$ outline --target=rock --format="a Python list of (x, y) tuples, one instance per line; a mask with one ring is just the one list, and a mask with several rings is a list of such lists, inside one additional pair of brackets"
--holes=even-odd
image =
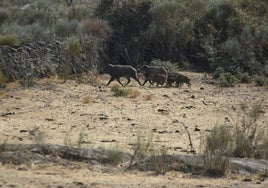
[(166, 115), (170, 113), (166, 110), (164, 109), (158, 109), (158, 112), (162, 114), (166, 114)]

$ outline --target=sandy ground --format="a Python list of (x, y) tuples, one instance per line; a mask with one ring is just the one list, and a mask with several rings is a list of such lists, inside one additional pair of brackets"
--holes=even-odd
[[(139, 86), (133, 79), (128, 87), (133, 90), (134, 96), (130, 97), (114, 97), (110, 87), (118, 83), (112, 82), (110, 86), (105, 86), (109, 77), (103, 76), (97, 79), (98, 85), (92, 85), (69, 80), (65, 84), (60, 84), (61, 80), (53, 78), (40, 80), (31, 88), (23, 88), (17, 83), (9, 83), (6, 90), (0, 90), (0, 142), (25, 144), (32, 143), (47, 143), (72, 146), (82, 145), (80, 147), (115, 149), (133, 153), (133, 146), (137, 141), (138, 134), (152, 140), (155, 148), (166, 147), (169, 154), (187, 153), (190, 149), (188, 135), (183, 125), (189, 130), (195, 151), (199, 154), (202, 144), (202, 138), (213, 126), (222, 124), (235, 125), (241, 116), (240, 105), (248, 106), (262, 100), (262, 106), (265, 113), (261, 120), (262, 124), (268, 124), (268, 90), (263, 87), (257, 87), (252, 84), (240, 84), (232, 88), (221, 88), (215, 85), (206, 83), (206, 79), (203, 74), (185, 72), (192, 80), (192, 88), (187, 88), (186, 84), (179, 88), (172, 88), (144, 86)], [(244, 177), (240, 175), (231, 175), (221, 178), (212, 178), (197, 176), (175, 171), (168, 172), (164, 175), (156, 176), (151, 172), (125, 171), (118, 167), (97, 166), (75, 163), (67, 166), (58, 165), (30, 166), (0, 165), (0, 187), (268, 187), (267, 180), (257, 185), (253, 176), (250, 182), (242, 181)]]

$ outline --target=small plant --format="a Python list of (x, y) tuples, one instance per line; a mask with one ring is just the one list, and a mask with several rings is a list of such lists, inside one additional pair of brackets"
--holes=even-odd
[(6, 149), (6, 146), (8, 138), (8, 136), (4, 141), (4, 142), (0, 144), (0, 155), (2, 151), (3, 153)]
[(29, 131), (29, 135), (31, 140), (32, 140), (37, 144), (44, 144), (45, 142), (45, 134), (44, 132), (39, 130), (39, 127), (35, 127), (33, 130)]
[(137, 98), (140, 94), (141, 93), (137, 90), (131, 90), (131, 93), (129, 94), (129, 98), (133, 98), (131, 99)]
[(156, 59), (152, 61), (151, 64), (152, 65), (157, 66), (161, 66), (165, 67), (168, 71), (169, 72), (174, 72), (178, 71), (178, 66), (176, 64), (172, 63), (169, 61), (162, 61), (158, 59)]
[(138, 162), (142, 159), (149, 154), (150, 154), (150, 151), (153, 151), (153, 144), (152, 142), (153, 136), (152, 134), (146, 137), (140, 134), (138, 134), (136, 143), (134, 145), (133, 151), (134, 149), (134, 151), (128, 168), (132, 168), (134, 161)]
[(68, 21), (70, 20), (60, 20), (55, 24), (54, 28), (55, 26), (55, 34), (59, 37), (67, 37), (77, 34), (78, 26), (78, 21), (74, 20)]
[(0, 70), (0, 88), (4, 88), (6, 84), (7, 79), (3, 72)]
[(233, 136), (231, 133), (230, 129), (226, 128), (223, 124), (222, 126), (215, 126), (212, 130), (209, 135), (206, 136), (204, 146), (205, 144), (204, 157), (204, 164), (205, 172), (211, 175), (216, 176), (223, 176), (226, 172), (228, 168), (229, 164), (229, 158), (233, 148)]
[(218, 79), (219, 81), (220, 86), (223, 87), (233, 87), (235, 83), (236, 79), (236, 77), (230, 73), (228, 72), (223, 72), (225, 73), (221, 73)]
[(266, 78), (262, 76), (256, 76), (254, 79), (255, 82), (257, 86), (261, 86), (268, 85), (268, 81), (267, 78)]
[(247, 73), (241, 73), (238, 75), (238, 79), (239, 79), (241, 83), (250, 83), (251, 82), (251, 78), (249, 74)]
[(110, 164), (114, 166), (117, 166), (119, 163), (123, 161), (123, 152), (116, 149), (112, 149), (114, 150), (108, 150), (107, 153), (109, 165)]
[(79, 147), (80, 148), (85, 141), (85, 138), (87, 138), (87, 134), (83, 133), (85, 132), (80, 132), (77, 140), (77, 147)]
[(225, 71), (223, 67), (217, 67), (215, 71), (212, 75), (213, 78), (215, 79), (219, 79), (220, 75), (224, 73)]
[(73, 36), (69, 38), (68, 37), (66, 44), (66, 51), (68, 55), (72, 57), (73, 56), (78, 55), (82, 47), (81, 48), (81, 44), (78, 38), (74, 36)]
[(154, 170), (158, 176), (159, 173), (160, 174), (164, 175), (166, 172), (168, 168), (167, 155), (167, 148), (165, 147), (161, 147), (159, 151), (153, 150), (151, 156), (152, 154), (152, 161)]
[[(83, 144), (85, 143), (87, 138), (88, 138), (88, 135), (83, 131), (81, 131), (78, 136), (78, 137), (69, 134), (65, 136), (64, 141), (64, 145), (67, 146), (76, 147), (80, 148), (82, 145)], [(73, 139), (74, 138), (76, 139)]]
[(150, 100), (150, 102), (153, 98), (153, 94), (147, 94), (145, 95), (144, 96), (145, 100)]
[(0, 45), (17, 45), (21, 42), (20, 41), (16, 35), (12, 34), (7, 34), (3, 35), (0, 35)]
[(118, 97), (127, 96), (131, 94), (132, 90), (132, 89), (124, 87), (122, 87), (118, 85), (113, 85), (115, 86), (112, 86), (111, 90), (114, 94), (114, 96)]
[(107, 21), (99, 19), (88, 19), (84, 21), (83, 21), (81, 25), (81, 28), (83, 35), (87, 36), (91, 35), (96, 36), (102, 38), (104, 38), (110, 31), (111, 30), (109, 25)]
[(258, 152), (267, 148), (268, 141), (267, 136), (265, 130), (263, 131), (264, 128), (260, 120), (263, 111), (262, 110), (262, 105), (261, 107), (262, 102), (261, 101), (254, 104), (249, 108), (247, 108), (244, 106), (241, 107), (242, 112), (243, 113), (239, 115), (241, 118), (236, 126), (235, 135), (234, 134), (235, 142), (235, 147), (233, 153), (234, 157), (257, 157), (261, 158), (262, 152)]
[(82, 101), (84, 104), (88, 104), (92, 102), (92, 100), (91, 96), (87, 96), (83, 97)]

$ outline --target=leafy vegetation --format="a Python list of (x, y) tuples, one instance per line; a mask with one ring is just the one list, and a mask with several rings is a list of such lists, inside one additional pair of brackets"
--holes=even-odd
[[(241, 77), (241, 82), (247, 82), (256, 75), (268, 78), (268, 29), (267, 25), (268, 19), (268, 1), (261, 0), (257, 2), (250, 0), (227, 1), (223, 0), (216, 1), (210, 0), (205, 2), (201, 0), (190, 1), (184, 0), (155, 1), (149, 0), (139, 0), (129, 1), (125, 0), (75, 1), (68, 7), (64, 1), (40, 0), (35, 1), (31, 0), (20, 1), (15, 4), (8, 0), (1, 2), (0, 17), (0, 44), (12, 45), (39, 40), (50, 40), (54, 38), (66, 38), (75, 37), (81, 41), (83, 45), (88, 45), (87, 41), (93, 42), (92, 38), (102, 41), (102, 45), (90, 53), (99, 58), (98, 62), (108, 62), (114, 64), (129, 64), (136, 67), (153, 62), (157, 60), (164, 62), (170, 67), (176, 67), (201, 71), (215, 72), (219, 66), (227, 73), (221, 77), (223, 82), (228, 81), (232, 87), (232, 79), (229, 73), (238, 78)], [(266, 85), (258, 80), (257, 85)], [(246, 78), (244, 73), (249, 74)]]
[(205, 153), (204, 162), (204, 168), (207, 173), (213, 175), (220, 176), (224, 175), (228, 168), (229, 162), (229, 158), (232, 152), (233, 148), (233, 141), (232, 137), (231, 130), (222, 125), (223, 126), (215, 126), (212, 130), (210, 134), (206, 136), (205, 142), (205, 146), (204, 155)]
[(215, 126), (210, 133), (206, 136), (204, 144), (204, 169), (208, 174), (221, 176), (225, 174), (228, 168), (229, 164), (229, 159), (231, 156), (236, 157), (259, 158), (263, 159), (267, 159), (268, 153), (267, 154), (268, 140), (268, 133), (265, 127), (265, 123), (261, 121), (263, 113), (262, 106), (262, 102), (260, 101), (253, 104), (249, 107), (241, 104), (241, 114), (238, 114), (238, 122), (230, 128), (225, 125)]

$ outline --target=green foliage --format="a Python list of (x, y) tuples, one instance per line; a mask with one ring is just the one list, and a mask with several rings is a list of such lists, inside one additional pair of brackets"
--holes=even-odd
[(169, 61), (162, 61), (158, 59), (153, 60), (150, 64), (150, 65), (161, 66), (165, 67), (169, 72), (174, 72), (178, 71), (178, 66), (176, 64), (172, 63)]
[(123, 152), (116, 149), (112, 149), (114, 150), (108, 150), (107, 152), (109, 165), (110, 164), (114, 166), (117, 166), (119, 163), (123, 161)]
[(256, 102), (250, 108), (246, 108), (243, 105), (241, 109), (243, 113), (240, 115), (238, 125), (237, 123), (235, 132), (234, 136), (235, 142), (235, 147), (233, 153), (234, 157), (256, 157), (258, 158), (267, 157), (267, 153), (263, 153), (259, 151), (264, 151), (264, 149), (268, 147), (266, 144), (267, 144), (267, 133), (263, 126), (264, 126), (261, 122), (262, 112), (263, 114), (262, 107), (262, 102)]
[(82, 1), (78, 3), (74, 3), (67, 8), (63, 1), (43, 0), (18, 1), (15, 5), (11, 0), (6, 0), (1, 4), (0, 13), (0, 36), (11, 34), (16, 35), (21, 43), (37, 40), (50, 40), (54, 38), (63, 38), (74, 36), (82, 40), (90, 40), (96, 38), (103, 41), (102, 46), (98, 46), (98, 54), (93, 56), (101, 57), (103, 61), (108, 61), (113, 64), (129, 64), (137, 67), (156, 59), (160, 59), (167, 62), (176, 62), (181, 69), (186, 67), (198, 70), (213, 72), (219, 67), (234, 75), (247, 73), (251, 76), (258, 75), (268, 76), (268, 44), (267, 40), (268, 30), (267, 21), (268, 1), (241, 0), (231, 1), (220, 0), (216, 1), (205, 1), (197, 0), (193, 1), (183, 0), (157, 1), (147, 0), (119, 0)]
[(268, 85), (268, 79), (266, 77), (262, 76), (255, 76), (254, 80), (257, 86), (263, 86)]
[(67, 47), (66, 48), (67, 54), (71, 57), (79, 54), (80, 51), (82, 47), (80, 42), (78, 38), (75, 36), (71, 36), (73, 37), (68, 38), (66, 44)]
[(167, 150), (167, 148), (166, 147), (162, 147), (158, 150), (152, 150), (151, 154), (152, 158), (152, 162), (154, 170), (155, 171), (157, 175), (162, 174), (163, 176), (166, 172), (168, 168)]
[(70, 20), (72, 21), (66, 20), (59, 20), (55, 25), (55, 34), (60, 37), (68, 37), (72, 35), (76, 35), (78, 30), (78, 21), (76, 20)]
[(223, 87), (233, 87), (236, 81), (236, 77), (230, 73), (229, 72), (225, 72), (220, 74), (218, 79), (219, 81), (220, 86)]
[(215, 71), (212, 75), (213, 78), (215, 79), (219, 79), (220, 75), (224, 73), (225, 71), (223, 67), (217, 67)]
[(205, 154), (204, 159), (204, 165), (205, 171), (209, 174), (216, 176), (221, 176), (225, 174), (228, 168), (229, 164), (229, 158), (231, 153), (233, 149), (233, 136), (230, 129), (223, 125), (221, 126), (215, 126), (211, 131), (209, 135), (207, 135), (205, 140), (204, 147), (205, 147), (204, 154)]
[(83, 35), (86, 36), (92, 35), (98, 37), (103, 38), (109, 33), (111, 29), (107, 21), (99, 19), (86, 19), (88, 20), (84, 20), (81, 24), (81, 30)]
[(0, 35), (0, 45), (18, 45), (20, 42), (17, 36), (13, 34), (7, 34), (5, 35)]
[(118, 85), (113, 85), (115, 86), (112, 86), (111, 90), (114, 94), (114, 96), (118, 97), (127, 96), (131, 94), (132, 90), (130, 88), (122, 87)]
[(1, 69), (0, 71), (0, 88), (5, 86), (7, 79), (5, 75)]
[(251, 82), (251, 78), (249, 74), (247, 73), (241, 73), (237, 76), (240, 81), (240, 82), (245, 83), (250, 83)]
[(139, 162), (152, 152), (154, 147), (153, 144), (153, 135), (151, 134), (146, 136), (139, 133), (137, 136), (137, 140), (134, 145), (133, 149), (133, 153), (132, 157), (130, 161), (129, 168), (132, 168), (132, 166), (134, 162), (135, 161)]
[(152, 2), (146, 1), (128, 1), (124, 0), (120, 2), (112, 0), (101, 0), (98, 5), (96, 9), (95, 14), (98, 18), (106, 19), (113, 31), (108, 37), (104, 46), (105, 60), (110, 62), (113, 64), (129, 64), (135, 67), (144, 60), (145, 49), (148, 38), (146, 32), (151, 20), (151, 16), (149, 13), (149, 9)]

